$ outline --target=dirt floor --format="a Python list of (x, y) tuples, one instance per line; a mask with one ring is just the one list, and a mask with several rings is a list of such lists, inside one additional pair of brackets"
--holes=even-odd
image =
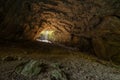
[(117, 65), (116, 65), (109, 61), (106, 61), (99, 59), (96, 57), (92, 55), (86, 53), (82, 53), (76, 50), (69, 48), (58, 46), (54, 44), (41, 43), (35, 42), (32, 43), (28, 41), (29, 42), (5, 42), (1, 41), (0, 44), (0, 80), (120, 80), (120, 67)]

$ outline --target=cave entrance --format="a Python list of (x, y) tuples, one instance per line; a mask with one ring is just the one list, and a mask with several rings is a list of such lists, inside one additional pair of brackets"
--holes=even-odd
[(37, 38), (37, 41), (49, 43), (53, 43), (52, 42), (54, 39), (54, 31), (52, 30), (45, 30), (41, 31), (41, 32), (39, 36), (39, 38)]

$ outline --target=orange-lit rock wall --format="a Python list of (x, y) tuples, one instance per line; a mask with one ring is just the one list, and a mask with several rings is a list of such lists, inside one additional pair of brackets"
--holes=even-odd
[(41, 31), (45, 28), (49, 27), (52, 29), (56, 30), (55, 34), (54, 38), (55, 36), (56, 41), (61, 42), (69, 42), (73, 44), (73, 46), (78, 47), (80, 50), (95, 53), (97, 56), (102, 57), (108, 58), (114, 55), (119, 54), (120, 50), (120, 0), (0, 0), (0, 38), (3, 39), (13, 39), (17, 40), (22, 39), (34, 40), (39, 37)]

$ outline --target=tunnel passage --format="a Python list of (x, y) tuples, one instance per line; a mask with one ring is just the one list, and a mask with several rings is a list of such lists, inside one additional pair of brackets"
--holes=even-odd
[[(114, 1), (108, 0), (46, 0), (48, 1), (42, 0), (15, 0), (11, 0), (3, 1), (5, 0), (0, 0), (0, 16), (2, 16), (0, 20), (0, 38), (10, 40), (8, 39), (14, 40), (12, 39), (19, 40), (33, 40), (40, 39), (52, 41), (61, 43), (68, 42), (72, 44), (72, 46), (80, 48), (80, 50), (89, 52), (88, 48), (89, 49), (92, 48), (92, 50), (97, 56), (106, 58), (111, 57), (114, 55), (119, 54), (120, 48), (119, 49), (120, 35), (120, 9), (120, 1), (118, 0), (112, 0)], [(11, 7), (7, 5), (12, 5)]]
[(71, 37), (70, 33), (66, 31), (63, 31), (61, 30), (62, 26), (61, 26), (60, 30), (56, 28), (54, 26), (50, 27), (43, 27), (43, 28), (40, 32), (39, 30), (34, 39), (38, 41), (52, 43), (57, 43), (55, 42), (60, 43), (66, 43), (70, 41), (70, 37)]
[(38, 41), (51, 43), (51, 41), (54, 41), (53, 31), (49, 30), (45, 30), (40, 33), (40, 38), (39, 36), (36, 40)]

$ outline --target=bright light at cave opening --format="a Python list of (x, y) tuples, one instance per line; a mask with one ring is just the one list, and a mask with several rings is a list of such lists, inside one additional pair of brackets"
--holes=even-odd
[(37, 39), (36, 40), (41, 42), (52, 43), (51, 41), (53, 38), (53, 32), (55, 31), (49, 30), (44, 30), (40, 33), (40, 37)]

